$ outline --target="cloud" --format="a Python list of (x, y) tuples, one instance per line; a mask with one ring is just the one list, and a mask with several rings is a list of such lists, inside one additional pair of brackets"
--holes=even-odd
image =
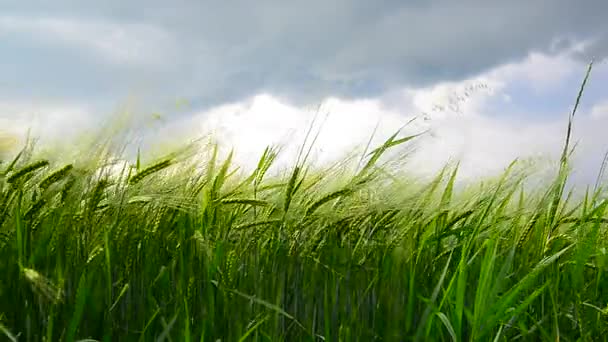
[(319, 107), (297, 107), (268, 94), (260, 94), (243, 101), (217, 107), (207, 111), (199, 112), (172, 123), (155, 136), (170, 140), (176, 136), (196, 137), (210, 133), (222, 146), (235, 149), (238, 162), (247, 167), (254, 166), (264, 149), (271, 145), (280, 145), (283, 149), (281, 163), (293, 164), (298, 152), (306, 138), (306, 134), (312, 126), (312, 133), (308, 140), (309, 145), (316, 135), (313, 151), (315, 162), (324, 163), (342, 158), (359, 146), (366, 143), (372, 134), (375, 126), (378, 126), (376, 142), (395, 132), (404, 123), (403, 116), (398, 113), (385, 110), (378, 100), (364, 100), (346, 101), (336, 98), (328, 98)]
[(86, 134), (93, 128), (97, 121), (92, 115), (92, 110), (86, 106), (70, 103), (38, 102), (34, 101), (25, 103), (19, 102), (0, 101), (0, 134), (15, 143), (10, 145), (14, 148), (22, 148), (27, 136), (41, 140), (42, 146), (48, 143), (57, 142), (69, 143), (73, 139)]
[(93, 57), (99, 57), (108, 62), (120, 64), (149, 65), (157, 67), (164, 62), (168, 62), (173, 42), (171, 36), (165, 31), (152, 25), (142, 24), (135, 22), (119, 23), (106, 20), (94, 19), (67, 18), (44, 16), (20, 16), (2, 15), (0, 19), (0, 32), (22, 35), (47, 44), (57, 44), (90, 51)]
[(603, 102), (596, 105), (592, 108), (590, 116), (594, 119), (599, 119), (608, 118), (608, 101), (604, 102)]
[[(263, 1), (253, 4), (243, 1), (227, 3), (220, 2), (178, 1), (170, 4), (159, 1), (105, 1), (93, 5), (64, 0), (57, 0), (51, 5), (43, 1), (30, 2), (26, 5), (12, 4), (5, 9), (4, 26), (29, 35), (32, 40), (49, 37), (63, 41), (65, 48), (77, 48), (91, 52), (62, 64), (58, 61), (52, 66), (68, 77), (75, 77), (73, 70), (84, 70), (77, 77), (93, 78), (95, 82), (83, 82), (82, 89), (92, 95), (100, 86), (111, 101), (133, 89), (140, 91), (149, 102), (171, 101), (177, 97), (188, 97), (195, 106), (208, 108), (263, 93), (270, 93), (297, 105), (314, 103), (330, 96), (353, 99), (378, 96), (388, 91), (406, 87), (426, 87), (438, 82), (458, 82), (501, 65), (520, 61), (532, 51), (552, 55), (586, 41), (590, 42), (576, 52), (577, 59), (603, 53), (598, 47), (608, 33), (608, 26), (601, 14), (608, 10), (607, 2), (599, 0), (586, 1), (585, 6), (566, 0), (509, 1), (499, 4), (474, 1), (376, 2), (339, 0), (330, 2), (316, 0), (299, 3), (289, 2)], [(27, 54), (29, 49), (41, 50), (42, 46), (22, 42), (8, 47)], [(91, 62), (101, 56), (107, 61), (115, 61), (114, 66), (101, 66)], [(53, 79), (36, 78), (48, 88), (52, 87)], [(64, 55), (59, 45), (53, 47), (52, 54)], [(18, 65), (26, 75), (25, 65)]]
[[(0, 103), (21, 104), (32, 102), (40, 112), (41, 126), (59, 136), (65, 127), (56, 123), (82, 119), (81, 126), (113, 111), (115, 103), (131, 95), (140, 101), (139, 113), (160, 111), (167, 116), (168, 124), (148, 134), (173, 138), (201, 134), (212, 128), (224, 142), (236, 145), (249, 159), (271, 142), (300, 143), (318, 104), (322, 103), (319, 121), (325, 122), (317, 143), (320, 160), (329, 160), (366, 141), (378, 122), (378, 139), (387, 136), (414, 116), (421, 116), (410, 131), (430, 129), (430, 133), (420, 140), (412, 160), (418, 170), (433, 170), (451, 159), (461, 159), (464, 174), (472, 176), (494, 172), (516, 157), (559, 154), (564, 121), (576, 95), (586, 63), (592, 55), (601, 60), (606, 53), (602, 45), (608, 35), (608, 27), (602, 15), (608, 10), (608, 2), (597, 0), (586, 1), (585, 6), (566, 0), (544, 0), (485, 3), (469, 0), (456, 2), (444, 0), (404, 2), (331, 1), (314, 0), (303, 3), (264, 1), (253, 4), (243, 1), (228, 3), (181, 0), (171, 3), (156, 1), (104, 1), (94, 5), (65, 0), (50, 2), (38, 0), (8, 4), (0, 17), (0, 32), (4, 43), (0, 49), (5, 61), (1, 66)], [(607, 144), (599, 128), (604, 122), (605, 91), (596, 84), (608, 80), (608, 70), (597, 65), (580, 108), (575, 132), (581, 139), (579, 154), (587, 161)], [(27, 126), (29, 122), (18, 115), (24, 110), (8, 110), (2, 119)], [(171, 105), (178, 99), (188, 99), (190, 107), (178, 109)], [(582, 163), (590, 171), (594, 162)]]
[[(178, 143), (210, 133), (226, 148), (235, 147), (237, 164), (253, 168), (266, 145), (277, 144), (285, 146), (279, 163), (283, 166), (292, 165), (313, 119), (321, 130), (313, 150), (316, 163), (328, 163), (342, 158), (355, 151), (359, 154), (376, 128), (373, 145), (377, 145), (410, 120), (418, 118), (404, 129), (402, 136), (424, 132), (413, 144), (407, 167), (411, 172), (420, 176), (431, 176), (450, 161), (460, 161), (461, 180), (472, 180), (501, 172), (515, 158), (540, 160), (544, 166), (554, 166), (562, 147), (567, 116), (573, 102), (585, 66), (566, 53), (556, 56), (532, 53), (521, 62), (503, 65), (460, 82), (443, 82), (427, 87), (404, 87), (372, 98), (354, 99), (335, 97), (325, 98), (319, 107), (301, 107), (271, 93), (263, 93), (205, 110), (196, 110), (177, 118), (170, 117), (155, 121), (150, 114), (139, 119), (148, 124), (144, 144)], [(95, 112), (92, 108), (74, 103), (46, 102), (21, 103), (3, 101), (0, 105), (0, 127), (13, 127), (13, 132), (24, 132), (28, 128), (55, 138), (65, 138), (94, 127), (91, 123)], [(608, 125), (605, 98), (583, 97), (583, 105), (575, 120), (573, 143), (577, 143), (575, 158), (575, 178), (578, 182), (589, 183), (594, 181), (602, 157), (608, 145), (603, 128)], [(534, 112), (516, 104), (543, 98), (548, 95), (561, 94), (566, 104), (551, 116), (534, 117)], [(590, 81), (588, 90), (592, 92), (602, 88), (602, 81), (608, 79), (606, 67), (598, 66), (596, 79)], [(547, 66), (560, 70), (548, 76), (535, 70), (547, 70)], [(520, 94), (537, 94), (530, 100)]]
[[(413, 173), (423, 176), (432, 175), (450, 161), (460, 161), (461, 178), (470, 180), (499, 173), (515, 159), (531, 159), (540, 163), (539, 167), (554, 167), (563, 146), (567, 116), (577, 91), (576, 86), (570, 87), (572, 77), (580, 80), (584, 65), (568, 55), (551, 56), (532, 53), (524, 61), (501, 66), (461, 82), (443, 82), (430, 87), (416, 88), (405, 88), (373, 98), (355, 100), (332, 97), (325, 100), (318, 113), (318, 123), (324, 123), (314, 149), (317, 162), (327, 162), (342, 158), (350, 152), (365, 145), (377, 125), (375, 144), (378, 144), (414, 117), (419, 118), (406, 128), (403, 135), (427, 132), (413, 143), (415, 148), (409, 159), (409, 167)], [(266, 146), (275, 143), (288, 145), (286, 163), (292, 163), (316, 110), (300, 108), (269, 94), (262, 94), (248, 99), (197, 113), (180, 121), (181, 126), (190, 128), (190, 134), (212, 131), (220, 142), (236, 148), (237, 161), (252, 167)], [(606, 126), (608, 117), (597, 114), (604, 110), (605, 103), (578, 112), (575, 120), (573, 142), (578, 143), (575, 154), (575, 180), (588, 183), (593, 181), (608, 142), (601, 128)], [(551, 116), (542, 116), (530, 121), (535, 114), (512, 104), (521, 100), (517, 94), (528, 92), (534, 88), (541, 100), (547, 91), (552, 97), (556, 93), (567, 94), (567, 105)], [(547, 71), (547, 66), (560, 70), (550, 75), (535, 72), (539, 69)], [(588, 85), (592, 90), (598, 87), (598, 82)], [(330, 113), (325, 122), (325, 113)]]

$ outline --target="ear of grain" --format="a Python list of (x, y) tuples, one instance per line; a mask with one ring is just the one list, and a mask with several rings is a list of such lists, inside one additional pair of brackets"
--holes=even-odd
[(283, 208), (284, 212), (287, 212), (291, 204), (298, 180), (300, 173), (301, 170), (299, 166), (296, 166), (293, 171), (287, 185), (285, 192), (285, 197), (284, 204)]
[(28, 221), (31, 221), (35, 216), (43, 207), (47, 202), (45, 198), (41, 198), (41, 199), (37, 201), (28, 209), (24, 215), (24, 219)]
[(66, 177), (73, 168), (73, 164), (69, 164), (52, 173), (42, 180), (39, 185), (40, 189), (44, 190), (54, 183), (55, 183)]
[(49, 165), (49, 162), (46, 160), (42, 160), (28, 165), (13, 173), (7, 180), (8, 183), (14, 183), (18, 181), (20, 179), (37, 170), (45, 167)]
[(539, 212), (535, 214), (535, 215), (528, 224), (522, 232), (516, 246), (517, 249), (521, 249), (526, 241), (529, 235), (539, 218), (540, 218), (541, 214), (540, 212)]
[(269, 204), (267, 201), (254, 199), (238, 198), (226, 198), (228, 199), (223, 199), (219, 201), (221, 204), (228, 205), (240, 205), (259, 206), (268, 206)]
[(49, 301), (56, 304), (62, 301), (64, 296), (62, 290), (55, 285), (52, 281), (35, 270), (30, 268), (23, 268), (22, 273), (25, 279), (29, 282), (33, 289), (41, 294)]
[(148, 167), (141, 171), (136, 173), (129, 181), (130, 185), (134, 185), (140, 182), (145, 178), (168, 167), (172, 165), (172, 161), (170, 160), (165, 160), (158, 163)]
[(103, 198), (106, 187), (109, 185), (109, 181), (107, 179), (103, 178), (97, 182), (91, 193), (89, 200), (88, 205), (89, 214), (91, 214), (96, 210), (98, 205), (101, 201)]
[(10, 172), (13, 171), (14, 167), (19, 160), (22, 156), (24, 152), (24, 150), (21, 150), (13, 159), (9, 165), (6, 168), (0, 175), (4, 177), (5, 176)]
[(247, 229), (261, 226), (266, 225), (270, 225), (279, 223), (283, 220), (279, 219), (275, 219), (271, 220), (267, 220), (247, 223), (235, 226), (234, 229), (237, 230), (243, 230)]
[(228, 171), (231, 165), (233, 155), (233, 151), (231, 151), (226, 159), (220, 168), (212, 184), (211, 193), (211, 199), (215, 199), (218, 197), (221, 190), (228, 177)]
[(354, 190), (347, 188), (345, 189), (341, 189), (328, 194), (318, 200), (309, 206), (306, 211), (306, 216), (313, 214), (314, 212), (324, 204), (329, 202), (335, 199), (352, 194)]

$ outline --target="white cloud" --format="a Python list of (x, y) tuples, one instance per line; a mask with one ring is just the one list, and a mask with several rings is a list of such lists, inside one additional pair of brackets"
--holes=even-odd
[[(365, 145), (376, 124), (380, 122), (376, 143), (387, 137), (416, 115), (427, 113), (429, 120), (419, 120), (408, 129), (407, 134), (430, 129), (416, 144), (417, 148), (410, 161), (411, 171), (424, 176), (433, 173), (450, 161), (460, 160), (462, 178), (467, 179), (494, 174), (501, 171), (516, 158), (556, 159), (561, 151), (565, 131), (566, 117), (559, 116), (534, 122), (520, 119), (524, 113), (490, 113), (488, 104), (492, 101), (518, 100), (505, 93), (505, 89), (515, 83), (523, 83), (542, 92), (551, 87), (563, 87), (568, 78), (585, 66), (572, 60), (566, 55), (551, 56), (531, 54), (527, 59), (496, 68), (474, 78), (462, 82), (438, 84), (432, 87), (417, 89), (404, 89), (376, 99), (356, 100), (327, 99), (321, 107), (321, 113), (330, 113), (316, 144), (319, 160), (326, 161), (341, 157), (357, 146)], [(249, 164), (256, 161), (265, 146), (274, 143), (286, 143), (292, 147), (286, 151), (292, 159), (303, 138), (315, 111), (298, 109), (270, 95), (257, 95), (246, 101), (219, 107), (197, 115), (193, 120), (200, 123), (200, 132), (214, 130), (220, 142), (236, 147), (238, 159)], [(608, 140), (598, 126), (588, 122), (589, 115), (580, 115), (575, 122), (574, 138), (581, 141), (576, 153), (577, 165), (588, 167), (602, 145), (608, 146)], [(606, 109), (603, 105), (594, 109), (592, 116), (599, 120), (598, 112)], [(548, 76), (539, 71), (560, 69)], [(324, 121), (321, 114), (318, 121)]]
[(51, 43), (58, 43), (86, 49), (112, 63), (158, 64), (168, 61), (171, 54), (175, 53), (176, 46), (170, 34), (166, 31), (156, 26), (133, 22), (121, 23), (104, 20), (94, 19), (54, 17), (5, 16), (0, 16), (0, 32), (9, 33), (25, 34), (33, 39), (45, 41)]
[[(279, 94), (301, 104), (318, 101), (329, 96), (352, 98), (374, 96), (407, 86), (428, 86), (444, 80), (458, 81), (498, 65), (518, 60), (531, 51), (560, 51), (570, 45), (563, 40), (549, 47), (555, 38), (600, 39), (593, 44), (599, 46), (608, 32), (605, 22), (594, 13), (604, 13), (607, 5), (600, 1), (582, 7), (567, 0), (529, 2), (513, 1), (496, 6), (435, 0), (428, 4), (392, 1), (378, 4), (363, 0), (311, 1), (303, 3), (234, 1), (230, 3), (191, 1), (177, 2), (106, 0), (93, 3), (57, 0), (50, 1), (18, 1), (4, 6), (0, 15), (0, 34), (5, 48), (0, 52), (6, 60), (0, 71), (7, 82), (33, 82), (28, 90), (10, 89), (18, 96), (30, 96), (33, 87), (39, 93), (51, 93), (66, 100), (87, 97), (109, 102), (132, 91), (145, 92), (151, 105), (158, 105), (175, 96), (181, 96), (203, 105), (213, 106), (266, 92)], [(591, 52), (587, 49), (580, 49), (578, 59)]]
[[(333, 97), (325, 99), (319, 109), (317, 124), (323, 123), (322, 130), (316, 143), (316, 160), (323, 162), (342, 157), (356, 147), (365, 145), (377, 124), (376, 144), (387, 137), (415, 116), (425, 113), (428, 118), (415, 121), (404, 134), (430, 131), (416, 143), (417, 149), (410, 159), (410, 171), (423, 175), (431, 174), (451, 160), (461, 160), (461, 177), (470, 179), (499, 172), (515, 158), (544, 157), (556, 158), (562, 147), (566, 116), (547, 118), (533, 123), (522, 119), (526, 113), (490, 112), (491, 103), (520, 100), (506, 91), (522, 84), (540, 92), (564, 89), (570, 77), (585, 67), (565, 53), (555, 56), (532, 53), (522, 61), (501, 66), (461, 82), (442, 82), (430, 87), (397, 89), (372, 99), (348, 100)], [(292, 164), (317, 108), (299, 108), (270, 94), (259, 94), (245, 100), (223, 105), (172, 121), (162, 129), (153, 132), (156, 140), (173, 140), (213, 132), (221, 144), (236, 147), (236, 161), (249, 166), (256, 162), (265, 147), (271, 144), (287, 144), (282, 162)], [(91, 123), (91, 111), (88, 107), (73, 104), (33, 103), (28, 104), (4, 102), (0, 104), (0, 127), (11, 127), (13, 131), (22, 133), (31, 127), (46, 136), (65, 137), (69, 130), (75, 132)], [(583, 173), (592, 174), (595, 163), (588, 161), (602, 157), (603, 149), (608, 148), (608, 141), (602, 128), (608, 126), (608, 104), (600, 102), (587, 113), (582, 113), (576, 119), (574, 135), (581, 143), (577, 151), (577, 165), (586, 168)]]
[(94, 118), (91, 113), (91, 109), (85, 106), (77, 104), (55, 103), (37, 103), (34, 101), (28, 103), (0, 101), (0, 135), (15, 141), (15, 143), (11, 144), (12, 148), (21, 148), (28, 135), (33, 138), (39, 139), (44, 144), (52, 142), (68, 142), (71, 138), (75, 138), (82, 134), (86, 134), (85, 130), (92, 127), (94, 122)]
[[(354, 149), (358, 145), (365, 144), (373, 132), (374, 127), (378, 124), (378, 137), (385, 136), (389, 133), (393, 133), (406, 121), (397, 113), (383, 110), (379, 100), (344, 101), (336, 98), (329, 98), (318, 108), (303, 109), (292, 106), (268, 94), (260, 94), (240, 103), (221, 106), (185, 120), (200, 122), (199, 133), (212, 132), (221, 144), (235, 147), (239, 161), (249, 166), (256, 162), (266, 146), (276, 144), (286, 147), (284, 162), (292, 163), (299, 148), (304, 141), (306, 133), (316, 116), (313, 133), (309, 140), (309, 144), (319, 128), (321, 130), (315, 144), (316, 158), (318, 162), (327, 162), (343, 156)], [(188, 125), (182, 122), (182, 127)]]
[(608, 118), (608, 101), (597, 103), (591, 110), (590, 116), (595, 119), (599, 119)]
[(531, 53), (524, 63), (513, 63), (497, 68), (492, 76), (506, 82), (517, 80), (523, 82), (527, 82), (536, 91), (546, 91), (551, 89), (560, 85), (560, 82), (577, 71), (579, 63), (571, 58), (564, 54), (557, 56), (549, 56), (538, 53)]
[(511, 162), (517, 158), (554, 157), (561, 144), (560, 125), (553, 123), (531, 124), (495, 118), (490, 118), (479, 115), (472, 115), (458, 118), (452, 116), (434, 125), (433, 136), (425, 137), (417, 154), (413, 156), (412, 163), (420, 174), (431, 174), (437, 171), (449, 161), (460, 161), (460, 176), (469, 179), (499, 173)]

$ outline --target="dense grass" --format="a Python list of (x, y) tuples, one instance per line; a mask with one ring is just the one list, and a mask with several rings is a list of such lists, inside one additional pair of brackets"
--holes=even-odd
[(251, 174), (236, 173), (229, 156), (220, 160), (216, 147), (209, 147), (205, 160), (182, 151), (142, 165), (139, 160), (118, 170), (111, 163), (115, 155), (108, 145), (99, 146), (69, 165), (46, 161), (28, 146), (14, 159), (0, 165), (0, 332), (11, 341), (68, 341), (84, 339), (111, 341), (159, 340), (174, 341), (362, 341), (445, 340), (470, 341), (605, 340), (608, 335), (608, 248), (607, 199), (600, 184), (580, 198), (566, 194), (570, 130), (575, 110), (569, 120), (568, 137), (557, 175), (539, 187), (526, 187), (526, 166), (513, 163), (502, 176), (456, 191), (457, 165), (448, 166), (428, 183), (413, 180), (404, 169), (381, 158), (387, 151), (409, 143), (411, 138), (394, 136), (365, 155), (356, 168), (347, 163), (313, 169), (308, 166), (304, 149), (297, 163), (282, 175), (268, 175), (278, 150), (268, 148)]

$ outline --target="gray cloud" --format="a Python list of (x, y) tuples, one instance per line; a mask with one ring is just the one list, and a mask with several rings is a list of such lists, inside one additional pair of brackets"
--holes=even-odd
[[(74, 30), (72, 38), (44, 27), (36, 31), (26, 27), (9, 29), (0, 25), (0, 37), (10, 43), (0, 48), (6, 61), (0, 69), (6, 83), (0, 87), (13, 97), (46, 96), (72, 98), (88, 101), (116, 101), (133, 91), (139, 91), (152, 101), (170, 100), (179, 97), (191, 98), (195, 106), (205, 107), (266, 91), (285, 97), (297, 103), (316, 101), (329, 94), (351, 97), (373, 96), (395, 87), (406, 86), (425, 86), (438, 81), (463, 79), (503, 63), (521, 59), (531, 51), (555, 52), (578, 40), (597, 39), (587, 50), (579, 53), (580, 58), (607, 53), (604, 42), (608, 39), (608, 25), (602, 15), (608, 12), (608, 3), (602, 0), (590, 0), (583, 3), (566, 0), (540, 0), (489, 2), (471, 0), (459, 1), (349, 1), (345, 0), (293, 2), (279, 1), (171, 1), (105, 1), (94, 4), (63, 0), (49, 2), (41, 0), (3, 5), (2, 18), (10, 21), (16, 18), (33, 27), (48, 19), (63, 21)], [(138, 57), (128, 61), (109, 58), (112, 47), (119, 57), (130, 51)]]

